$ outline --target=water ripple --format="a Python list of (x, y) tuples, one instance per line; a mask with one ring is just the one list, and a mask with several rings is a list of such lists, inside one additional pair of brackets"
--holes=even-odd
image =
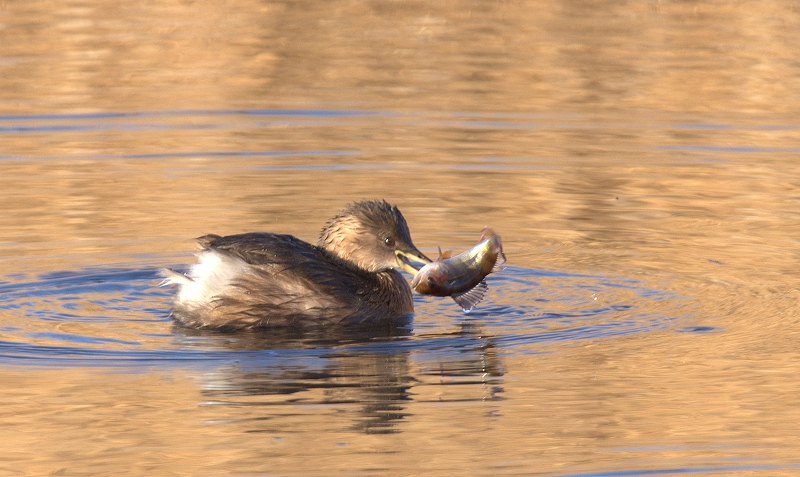
[[(115, 268), (52, 272), (28, 280), (8, 279), (0, 285), (0, 316), (5, 316), (0, 343), (0, 361), (9, 364), (59, 366), (215, 366), (225, 363), (244, 362), (254, 366), (283, 366), (284, 360), (302, 357), (324, 360), (343, 354), (372, 354), (385, 355), (414, 353), (420, 356), (436, 356), (437, 360), (464, 352), (479, 354), (489, 348), (512, 352), (541, 352), (542, 346), (665, 330), (685, 316), (685, 301), (667, 291), (649, 288), (637, 281), (582, 274), (511, 267), (489, 277), (490, 294), (471, 314), (463, 314), (451, 299), (415, 296), (416, 315), (411, 326), (339, 336), (272, 332), (232, 334), (191, 332), (171, 325), (168, 313), (172, 290), (158, 287), (157, 270)], [(685, 328), (676, 331), (708, 332)]]

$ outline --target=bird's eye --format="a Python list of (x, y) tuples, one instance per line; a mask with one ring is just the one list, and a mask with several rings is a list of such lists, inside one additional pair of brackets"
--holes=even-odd
[(384, 240), (384, 244), (389, 247), (394, 247), (395, 245), (395, 240), (391, 237), (386, 237)]

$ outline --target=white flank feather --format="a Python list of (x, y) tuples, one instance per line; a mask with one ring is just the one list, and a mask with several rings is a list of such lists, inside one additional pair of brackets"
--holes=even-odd
[(192, 266), (186, 275), (169, 270), (162, 270), (165, 278), (161, 285), (180, 285), (180, 290), (176, 302), (186, 306), (199, 306), (209, 303), (214, 297), (223, 295), (225, 290), (237, 276), (241, 275), (247, 267), (246, 263), (239, 259), (221, 254), (213, 250), (206, 250), (199, 254), (197, 263)]

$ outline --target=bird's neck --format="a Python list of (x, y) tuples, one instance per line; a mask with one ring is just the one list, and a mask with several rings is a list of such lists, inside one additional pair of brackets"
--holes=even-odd
[(359, 236), (361, 232), (360, 225), (353, 219), (345, 218), (341, 218), (327, 225), (322, 231), (321, 235), (317, 242), (317, 246), (328, 253), (340, 259), (350, 263), (364, 270), (372, 270), (375, 264), (369, 263), (364, 263), (358, 258), (364, 256), (360, 251), (362, 245), (354, 238)]

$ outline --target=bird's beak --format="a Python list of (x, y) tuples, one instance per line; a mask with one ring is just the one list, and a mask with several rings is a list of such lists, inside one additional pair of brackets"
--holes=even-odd
[(399, 261), (402, 265), (403, 270), (415, 276), (421, 267), (432, 261), (426, 257), (426, 256), (414, 248), (412, 251), (408, 251), (396, 250), (395, 252)]

